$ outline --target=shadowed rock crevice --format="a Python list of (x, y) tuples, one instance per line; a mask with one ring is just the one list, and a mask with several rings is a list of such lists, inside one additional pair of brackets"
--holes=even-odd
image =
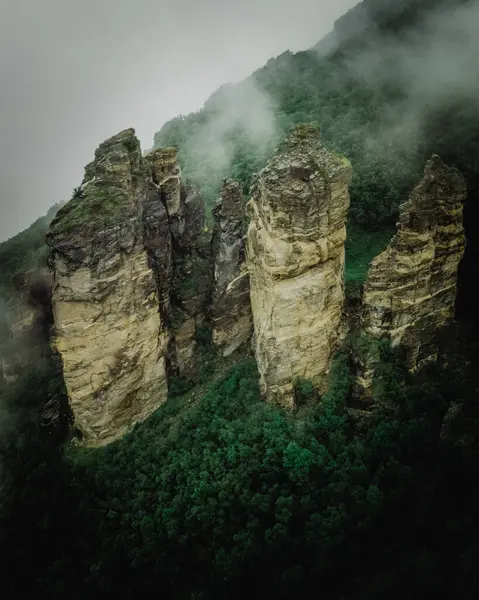
[(220, 348), (223, 355), (227, 356), (250, 339), (252, 332), (252, 321), (250, 297), (249, 275), (245, 262), (245, 214), (243, 197), (240, 184), (232, 180), (225, 180), (220, 197), (213, 210), (214, 226), (211, 243), (213, 275), (211, 302), (212, 334), (213, 343)]
[[(123, 435), (134, 423), (147, 417), (166, 399), (167, 393), (165, 356), (168, 339), (165, 323), (161, 319), (156, 281), (145, 246), (143, 216), (151, 226), (151, 218), (158, 206), (145, 201), (150, 197), (148, 170), (133, 130), (128, 129), (101, 144), (95, 154), (95, 160), (86, 167), (80, 193), (60, 210), (52, 223), (47, 239), (51, 249), (50, 264), (54, 273), (53, 310), (55, 324), (54, 347), (61, 357), (65, 383), (75, 419), (75, 427), (82, 433), (85, 443), (93, 445), (106, 443)], [(154, 226), (157, 233), (161, 230), (161, 220), (158, 214), (159, 224)], [(153, 244), (151, 235), (147, 242)]]

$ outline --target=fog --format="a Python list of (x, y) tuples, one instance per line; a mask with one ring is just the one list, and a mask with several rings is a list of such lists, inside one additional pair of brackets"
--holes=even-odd
[(434, 15), (427, 18), (421, 28), (397, 39), (375, 36), (373, 30), (368, 32), (368, 47), (348, 62), (349, 71), (364, 80), (376, 85), (380, 82), (400, 83), (405, 95), (402, 102), (391, 107), (384, 107), (382, 127), (366, 140), (371, 152), (378, 152), (378, 145), (402, 147), (413, 151), (420, 141), (425, 114), (453, 103), (466, 102), (477, 106), (479, 99), (479, 36), (479, 3), (472, 0), (462, 6), (435, 11)]
[(241, 80), (272, 57), (288, 49), (296, 51), (311, 46), (330, 30), (335, 19), (354, 4), (356, 0), (246, 0), (242, 2), (205, 0), (198, 2), (191, 0), (81, 0), (0, 0), (0, 240), (9, 237), (45, 213), (52, 204), (69, 198), (73, 188), (81, 182), (84, 165), (91, 160), (94, 150), (102, 140), (127, 127), (134, 126), (145, 149), (151, 146), (153, 134), (171, 117), (199, 109), (213, 91), (226, 82)]

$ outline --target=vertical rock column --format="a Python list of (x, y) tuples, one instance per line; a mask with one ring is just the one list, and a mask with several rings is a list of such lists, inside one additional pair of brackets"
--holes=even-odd
[[(373, 339), (389, 339), (393, 346), (404, 345), (407, 350), (407, 360), (409, 368), (414, 371), (427, 361), (435, 361), (438, 352), (437, 331), (453, 317), (456, 295), (458, 267), (464, 253), (466, 240), (462, 220), (463, 203), (467, 195), (465, 178), (454, 168), (444, 165), (438, 156), (434, 155), (426, 165), (423, 179), (413, 191), (408, 201), (401, 205), (397, 232), (386, 249), (372, 261), (364, 287), (361, 326), (362, 332)], [(368, 351), (366, 343), (366, 349), (359, 358), (358, 388), (364, 400), (371, 396), (375, 358), (373, 351)]]
[(252, 320), (250, 298), (249, 273), (246, 268), (244, 231), (245, 227), (245, 215), (242, 192), (239, 183), (231, 180), (226, 180), (223, 186), (220, 199), (216, 203), (213, 213), (215, 223), (212, 238), (212, 244), (213, 266), (214, 270), (211, 311), (213, 324), (213, 343), (220, 348), (225, 357), (241, 346), (250, 338), (252, 331)]
[(62, 360), (64, 378), (76, 426), (87, 445), (101, 445), (120, 437), (135, 423), (148, 417), (167, 397), (165, 358), (168, 335), (161, 318), (154, 276), (144, 247), (142, 213), (148, 191), (148, 175), (134, 130), (129, 129), (103, 142), (96, 151), (94, 161), (86, 167), (84, 180), (72, 199), (60, 210), (52, 223), (47, 239), (51, 249), (50, 263), (54, 273), (53, 310), (55, 329), (53, 342)]
[(293, 386), (295, 378), (309, 378), (320, 391), (324, 392), (333, 354), (336, 350), (341, 327), (341, 317), (344, 299), (344, 245), (346, 234), (345, 224), (349, 203), (348, 186), (351, 180), (352, 172), (349, 162), (322, 146), (318, 129), (308, 125), (299, 125), (277, 150), (252, 186), (252, 197), (247, 207), (251, 218), (247, 236), (247, 262), (251, 280), (251, 299), (255, 339), (255, 349), (262, 390), (269, 400), (288, 407), (294, 407)]
[(170, 217), (168, 213), (177, 214), (180, 204), (180, 169), (176, 161), (176, 150), (172, 148), (163, 148), (147, 155), (146, 160), (148, 171), (148, 186), (145, 205), (143, 211), (144, 242), (148, 252), (150, 265), (153, 270), (156, 280), (159, 299), (159, 306), (162, 322), (169, 326), (170, 302), (170, 293), (173, 270), (172, 253), (172, 238), (170, 228)]
[[(205, 235), (205, 208), (203, 198), (194, 187), (184, 185), (181, 181), (181, 171), (177, 161), (176, 148), (160, 148), (151, 153), (148, 158), (151, 167), (153, 186), (157, 190), (149, 202), (148, 212), (154, 209), (155, 214), (162, 210), (160, 204), (162, 203), (166, 213), (169, 230), (170, 255), (166, 254), (166, 245), (162, 241), (164, 234), (157, 235), (150, 229), (148, 247), (155, 247), (154, 254), (157, 258), (161, 254), (162, 259), (155, 258), (159, 280), (168, 272), (169, 284), (160, 287), (168, 292), (169, 309), (167, 319), (171, 335), (168, 354), (170, 374), (189, 376), (195, 375), (197, 367), (196, 345), (197, 329), (205, 319), (205, 307), (209, 291), (209, 277), (208, 270), (210, 262), (209, 249)], [(164, 269), (169, 256), (168, 270)], [(158, 223), (155, 217), (152, 222)]]

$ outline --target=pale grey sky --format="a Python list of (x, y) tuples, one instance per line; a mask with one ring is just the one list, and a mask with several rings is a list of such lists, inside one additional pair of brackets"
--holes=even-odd
[(151, 148), (153, 135), (171, 117), (199, 109), (211, 93), (225, 82), (242, 79), (269, 59), (288, 49), (295, 51), (310, 47), (331, 29), (333, 21), (358, 1), (351, 0), (178, 0), (0, 0), (0, 240), (6, 239), (27, 226), (56, 202), (70, 197), (71, 191), (81, 181), (84, 165), (91, 160), (94, 150), (102, 140), (127, 127), (134, 126), (144, 148)]

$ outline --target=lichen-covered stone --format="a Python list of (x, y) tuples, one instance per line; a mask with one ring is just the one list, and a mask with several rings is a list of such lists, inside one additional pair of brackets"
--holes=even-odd
[[(167, 397), (165, 362), (168, 334), (161, 318), (154, 276), (145, 247), (142, 217), (145, 200), (149, 192), (148, 171), (142, 158), (138, 141), (131, 128), (102, 143), (95, 154), (95, 160), (85, 168), (85, 177), (75, 198), (61, 209), (52, 223), (48, 238), (51, 249), (50, 263), (54, 273), (53, 308), (55, 331), (53, 343), (62, 360), (64, 378), (77, 429), (82, 433), (84, 442), (90, 445), (105, 444), (121, 436), (135, 423), (148, 417)], [(150, 218), (155, 210), (150, 207)]]
[(245, 240), (244, 236), (245, 222), (245, 215), (242, 191), (239, 183), (231, 180), (226, 180), (223, 185), (220, 198), (216, 203), (213, 213), (215, 223), (212, 237), (213, 281), (211, 309), (213, 327), (212, 336), (213, 341), (221, 350), (225, 357), (241, 346), (252, 336), (252, 321), (249, 282), (249, 274), (245, 265)]
[(262, 390), (269, 400), (285, 406), (294, 406), (293, 383), (296, 378), (308, 378), (323, 392), (332, 357), (337, 347), (344, 297), (344, 243), (346, 235), (345, 223), (349, 204), (348, 185), (353, 174), (348, 160), (330, 151), (321, 144), (318, 129), (308, 125), (299, 125), (278, 149), (265, 167), (256, 178), (248, 208), (251, 219), (247, 236), (247, 261), (251, 282), (251, 299), (254, 324), (255, 348)]
[[(436, 359), (438, 348), (436, 332), (454, 316), (458, 267), (463, 255), (466, 242), (462, 219), (463, 203), (466, 197), (466, 182), (460, 173), (454, 168), (444, 165), (438, 156), (434, 155), (426, 165), (423, 179), (413, 191), (408, 201), (401, 205), (398, 228), (387, 249), (372, 261), (364, 287), (361, 326), (363, 333), (376, 339), (389, 339), (394, 347), (403, 344), (407, 351), (407, 361), (410, 369), (415, 370), (425, 363)], [(371, 387), (374, 376), (374, 357), (367, 353), (361, 362), (358, 377), (359, 388), (365, 400), (371, 393)]]

